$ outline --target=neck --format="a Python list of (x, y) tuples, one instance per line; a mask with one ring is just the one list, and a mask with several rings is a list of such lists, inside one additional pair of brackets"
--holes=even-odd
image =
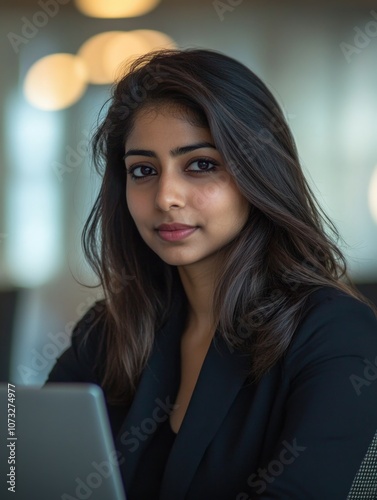
[(213, 301), (215, 282), (215, 266), (208, 266), (208, 261), (190, 266), (179, 266), (178, 270), (180, 277), (188, 302), (188, 320), (189, 330), (193, 332), (200, 337), (204, 337), (209, 335), (213, 335), (215, 327), (214, 322), (213, 305)]

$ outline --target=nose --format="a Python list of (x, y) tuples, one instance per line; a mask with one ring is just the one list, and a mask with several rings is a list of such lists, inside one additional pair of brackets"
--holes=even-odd
[(172, 172), (161, 174), (158, 182), (156, 195), (155, 198), (155, 204), (157, 208), (163, 211), (168, 211), (172, 208), (183, 208), (186, 202), (185, 189), (183, 184), (183, 180), (178, 178), (178, 175), (174, 175)]

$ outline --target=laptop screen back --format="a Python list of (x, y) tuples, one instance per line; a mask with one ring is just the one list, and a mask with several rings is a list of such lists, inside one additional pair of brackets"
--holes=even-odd
[[(12, 386), (15, 392), (8, 391), (8, 384), (0, 384), (1, 429), (0, 466), (1, 476), (0, 497), (21, 500), (37, 499), (42, 500), (126, 500), (119, 469), (122, 458), (115, 450), (102, 391), (98, 386), (91, 384), (55, 384), (51, 383), (41, 389), (23, 386)], [(8, 394), (14, 394), (15, 418), (12, 418), (12, 398)], [(15, 493), (12, 492), (12, 484), (15, 484)]]

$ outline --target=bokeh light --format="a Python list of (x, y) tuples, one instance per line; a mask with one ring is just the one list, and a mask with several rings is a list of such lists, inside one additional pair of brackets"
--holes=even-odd
[(114, 31), (101, 33), (90, 38), (80, 47), (78, 54), (87, 66), (88, 74), (88, 81), (93, 84), (111, 84), (122, 74), (126, 72), (129, 65), (136, 57), (144, 54), (156, 49), (173, 48), (176, 46), (173, 40), (165, 34), (154, 30), (137, 30), (133, 31)]
[(103, 57), (103, 65), (112, 82), (121, 74), (125, 73), (131, 63), (136, 57), (149, 52), (149, 45), (147, 40), (131, 31), (132, 32), (123, 32), (119, 33), (109, 40), (104, 48)]
[(112, 82), (113, 72), (109, 73), (105, 66), (104, 60), (106, 55), (104, 55), (108, 42), (122, 32), (120, 31), (111, 31), (109, 32), (104, 32), (93, 36), (84, 42), (78, 51), (78, 54), (85, 63), (87, 67), (88, 75), (88, 81), (93, 84), (107, 84)]
[(29, 70), (26, 76), (24, 84), (24, 94), (29, 103), (37, 108), (45, 110), (59, 110), (70, 106), (77, 102), (84, 93), (87, 86), (87, 71), (85, 63), (78, 57), (71, 54), (61, 53), (57, 53), (42, 58), (35, 63)]
[(81, 0), (75, 0), (75, 3), (78, 9), (84, 14), (91, 17), (106, 18), (113, 18), (134, 17), (146, 14), (155, 8), (160, 2), (160, 0)]
[(149, 47), (149, 51), (160, 49), (173, 49), (177, 47), (177, 46), (173, 39), (164, 33), (154, 30), (139, 29), (141, 30), (134, 30), (133, 33), (141, 37), (147, 41)]

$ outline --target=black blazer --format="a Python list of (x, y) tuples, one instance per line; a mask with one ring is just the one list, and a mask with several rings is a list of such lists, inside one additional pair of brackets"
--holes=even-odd
[[(234, 351), (216, 334), (208, 351), (186, 414), (167, 462), (159, 500), (248, 500), (252, 499), (327, 500), (346, 500), (355, 477), (369, 448), (369, 456), (377, 451), (370, 446), (377, 429), (377, 319), (368, 306), (332, 288), (324, 287), (309, 297), (302, 319), (285, 356), (257, 383), (249, 383), (246, 376), (250, 366), (249, 358), (239, 351)], [(154, 347), (130, 408), (108, 406), (111, 423), (122, 462), (121, 469), (126, 489), (132, 482), (138, 462), (158, 426), (166, 419), (177, 394), (180, 377), (180, 336), (184, 327), (185, 316), (178, 305), (169, 320), (156, 334)], [(77, 325), (72, 338), (72, 345), (57, 361), (48, 378), (48, 382), (64, 381), (99, 382), (101, 367), (92, 368), (99, 344), (100, 328), (93, 329), (86, 346), (79, 342), (97, 311), (93, 307)], [(347, 498), (374, 498), (365, 496), (351, 496)]]

